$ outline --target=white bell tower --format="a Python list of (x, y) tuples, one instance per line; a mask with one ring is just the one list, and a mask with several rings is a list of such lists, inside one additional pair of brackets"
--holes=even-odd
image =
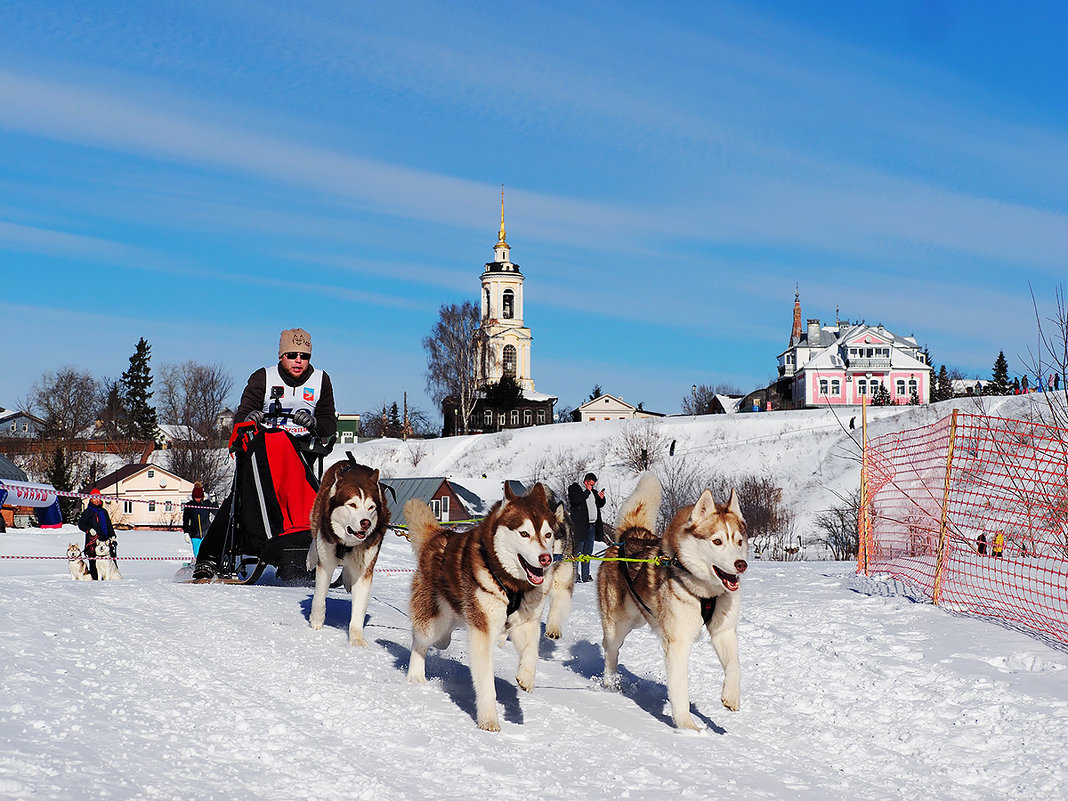
[(504, 191), (502, 185), (500, 228), (497, 242), (494, 248), (495, 260), (486, 264), (481, 279), (482, 286), (480, 331), (488, 351), (488, 358), (479, 379), (480, 385), (498, 382), (505, 374), (513, 376), (521, 389), (533, 391), (534, 385), (531, 375), (530, 353), (532, 338), (530, 329), (523, 325), (523, 277), (518, 266), (510, 261), (510, 247), (506, 241), (504, 214)]

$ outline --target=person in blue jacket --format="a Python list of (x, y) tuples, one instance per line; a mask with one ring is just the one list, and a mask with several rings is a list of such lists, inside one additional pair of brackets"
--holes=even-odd
[(98, 579), (95, 560), (95, 545), (98, 540), (107, 541), (110, 547), (110, 555), (113, 560), (117, 554), (117, 541), (114, 528), (108, 512), (103, 505), (103, 499), (99, 489), (93, 488), (90, 492), (90, 500), (87, 507), (80, 517), (77, 524), (79, 529), (85, 532), (85, 545), (83, 551), (91, 577), (95, 580)]

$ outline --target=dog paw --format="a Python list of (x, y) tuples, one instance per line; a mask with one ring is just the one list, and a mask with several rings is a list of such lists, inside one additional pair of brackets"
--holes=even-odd
[(606, 674), (603, 679), (603, 688), (615, 691), (620, 691), (621, 687), (621, 681), (618, 673), (611, 674)]
[(675, 721), (677, 729), (688, 731), (699, 731), (700, 728), (689, 714), (684, 717), (681, 717)]
[(324, 620), (319, 620), (314, 619), (310, 620), (310, 629), (317, 630), (321, 630), (324, 624)]
[(479, 723), (478, 728), (481, 730), (493, 732), (497, 732), (501, 731), (500, 725), (497, 719), (495, 718), (490, 720)]
[(407, 677), (408, 682), (412, 684), (427, 684), (427, 680), (425, 675), (417, 675), (409, 673)]
[(365, 647), (369, 645), (361, 633), (352, 633), (349, 638), (349, 642), (350, 646)]
[(740, 698), (735, 696), (728, 697), (727, 695), (721, 698), (723, 706), (733, 711), (738, 711), (740, 708)]
[(527, 692), (533, 692), (534, 688), (534, 682), (532, 677), (528, 679), (517, 676), (516, 681), (519, 688)]
[(556, 640), (561, 638), (562, 634), (561, 629), (554, 627), (547, 627), (545, 630), (545, 637), (551, 639)]

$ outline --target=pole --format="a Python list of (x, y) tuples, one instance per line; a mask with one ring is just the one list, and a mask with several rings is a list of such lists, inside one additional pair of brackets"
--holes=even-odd
[(946, 467), (939, 538), (932, 597), (933, 604), (937, 606), (941, 599), (941, 585), (947, 545), (948, 510), (952, 463), (954, 450), (958, 411), (954, 409), (952, 415), (948, 442)]
[(866, 395), (862, 395), (862, 461), (860, 499), (860, 508), (858, 512), (858, 571), (868, 576), (869, 564), (870, 537), (871, 533), (868, 511), (868, 447), (866, 420)]

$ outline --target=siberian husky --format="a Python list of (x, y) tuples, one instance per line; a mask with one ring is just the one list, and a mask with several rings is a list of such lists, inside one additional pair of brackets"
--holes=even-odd
[(97, 539), (93, 546), (95, 557), (96, 571), (98, 580), (120, 580), (123, 578), (118, 568), (112, 552), (111, 541), (107, 540)]
[(407, 680), (413, 683), (426, 683), (425, 660), (428, 647), (447, 648), (454, 628), (462, 625), (467, 629), (471, 671), (476, 699), (476, 716), (479, 729), (500, 731), (494, 686), (493, 647), (503, 633), (507, 633), (520, 657), (516, 677), (520, 689), (533, 691), (541, 615), (552, 580), (554, 543), (563, 516), (550, 512), (544, 487), (539, 482), (525, 496), (516, 496), (506, 483), (505, 496), (475, 528), (464, 531), (442, 529), (426, 503), (410, 499), (404, 509), (417, 565), (412, 581), (410, 609), (413, 637)]
[(558, 503), (555, 508), (557, 518), (560, 522), (553, 540), (552, 553), (557, 564), (552, 568), (552, 581), (548, 593), (548, 602), (549, 608), (544, 635), (550, 639), (561, 639), (564, 624), (570, 615), (576, 575), (576, 564), (569, 558), (574, 556), (574, 539), (569, 518), (566, 511), (566, 504)]
[(67, 551), (68, 565), (72, 579), (80, 581), (91, 581), (92, 578), (85, 563), (81, 557), (82, 555), (81, 550), (77, 545), (72, 543), (68, 547)]
[(349, 460), (334, 464), (326, 471), (311, 510), (310, 520), (312, 539), (306, 560), (307, 570), (315, 569), (315, 586), (309, 619), (312, 630), (322, 630), (325, 618), (326, 595), (336, 568), (341, 565), (343, 585), (352, 595), (349, 629), (349, 644), (356, 646), (366, 646), (363, 629), (372, 583), (374, 569), (390, 517), (378, 471), (357, 463), (350, 456)]
[(603, 683), (606, 688), (619, 689), (618, 652), (627, 634), (647, 622), (660, 636), (665, 653), (668, 696), (676, 726), (681, 729), (698, 729), (689, 711), (688, 664), (690, 649), (702, 627), (707, 630), (725, 673), (720, 700), (730, 710), (740, 709), (740, 674), (736, 631), (740, 606), (740, 574), (747, 570), (748, 542), (745, 525), (734, 490), (726, 506), (717, 504), (706, 488), (695, 505), (679, 510), (660, 539), (653, 532), (661, 498), (661, 487), (655, 476), (646, 473), (621, 510), (618, 529), (620, 545), (609, 548), (607, 556), (645, 559), (662, 558), (661, 565), (605, 561), (598, 572), (597, 583), (605, 664)]

